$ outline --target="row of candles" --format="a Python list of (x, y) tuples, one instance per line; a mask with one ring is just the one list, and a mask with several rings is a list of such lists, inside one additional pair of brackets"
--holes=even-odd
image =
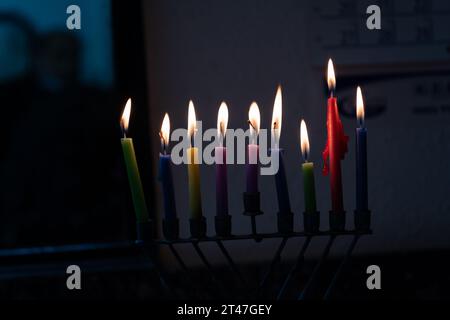
[[(330, 94), (327, 109), (327, 140), (323, 155), (323, 173), (330, 176), (331, 202), (330, 220), (344, 214), (341, 167), (341, 163), (347, 151), (348, 136), (345, 135), (338, 111), (337, 100), (335, 93), (336, 82), (332, 59), (328, 61), (327, 81)], [(147, 222), (149, 217), (141, 182), (132, 139), (126, 136), (128, 128), (131, 109), (131, 100), (128, 100), (121, 119), (123, 137), (121, 141), (138, 224)], [(188, 133), (190, 146), (187, 150), (189, 191), (189, 213), (192, 233), (192, 223), (204, 223), (201, 201), (200, 183), (199, 150), (193, 143), (196, 130), (196, 117), (193, 102), (190, 100), (188, 112)], [(223, 102), (218, 110), (217, 133), (219, 146), (215, 147), (216, 179), (216, 221), (229, 218), (228, 205), (228, 186), (227, 179), (226, 148), (223, 144), (228, 124), (228, 106)], [(360, 86), (356, 93), (356, 109), (358, 124), (356, 131), (356, 212), (368, 212), (367, 169), (367, 131), (364, 124), (364, 107)], [(274, 144), (271, 150), (272, 157), (279, 157), (279, 168), (275, 176), (279, 213), (279, 217), (292, 215), (282, 150), (279, 145), (282, 120), (282, 91), (279, 85), (275, 98), (272, 119), (271, 133)], [(171, 157), (168, 147), (170, 139), (170, 125), (169, 116), (165, 114), (160, 131), (161, 147), (159, 158), (159, 178), (162, 188), (165, 215), (163, 220), (167, 223), (178, 223), (171, 169)], [(257, 105), (254, 101), (250, 106), (248, 118), (250, 137), (246, 152), (246, 191), (243, 196), (256, 196), (259, 203), (258, 178), (259, 174), (258, 155), (258, 136), (260, 129), (260, 113)], [(303, 175), (305, 215), (317, 213), (314, 171), (314, 163), (309, 160), (309, 140), (305, 121), (301, 119), (300, 130), (300, 145), (303, 159), (302, 170)], [(254, 211), (259, 211), (258, 203)], [(200, 231), (200, 235), (204, 235), (204, 230)]]

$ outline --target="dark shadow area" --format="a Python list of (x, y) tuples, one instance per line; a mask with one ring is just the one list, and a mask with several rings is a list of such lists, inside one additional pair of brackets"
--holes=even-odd
[[(2, 52), (0, 78), (0, 97), (3, 123), (1, 127), (1, 135), (4, 139), (0, 160), (1, 211), (0, 216), (0, 247), (32, 246), (119, 240), (134, 237), (134, 217), (126, 177), (124, 172), (120, 138), (119, 118), (127, 98), (140, 93), (140, 85), (133, 86), (140, 78), (136, 68), (129, 65), (130, 56), (125, 49), (134, 50), (137, 39), (123, 39), (130, 26), (124, 25), (133, 18), (127, 16), (135, 6), (123, 11), (121, 5), (107, 1), (90, 5), (86, 3), (83, 9), (99, 16), (94, 23), (87, 18), (81, 30), (68, 30), (65, 25), (65, 9), (56, 1), (45, 1), (48, 16), (39, 14), (40, 10), (21, 13), (21, 8), (11, 4), (10, 12), (0, 12), (0, 44)], [(133, 118), (141, 115), (139, 111), (146, 101), (139, 97), (134, 100)], [(148, 126), (144, 116), (140, 123), (130, 128), (131, 133), (142, 132)], [(52, 24), (50, 13), (62, 9), (60, 15), (64, 24)], [(138, 146), (138, 155), (144, 163), (145, 157)], [(116, 75), (121, 77), (120, 81), (114, 80)]]

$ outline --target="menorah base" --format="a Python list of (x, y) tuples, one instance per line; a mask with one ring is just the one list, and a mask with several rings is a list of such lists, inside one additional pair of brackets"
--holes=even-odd
[(303, 212), (304, 231), (307, 233), (315, 233), (319, 231), (320, 225), (320, 213), (317, 211), (313, 212)]
[(329, 217), (330, 231), (343, 231), (345, 230), (346, 218), (346, 212), (344, 211), (330, 211), (329, 213)]
[(200, 238), (204, 238), (206, 235), (206, 221), (205, 217), (201, 217), (201, 218), (189, 219), (190, 225), (190, 229), (191, 237), (199, 239)]
[(371, 222), (371, 214), (370, 210), (355, 210), (354, 213), (354, 219), (355, 229), (360, 232), (366, 232), (370, 230)]
[(287, 233), (292, 233), (293, 231), (293, 218), (294, 216), (292, 212), (278, 212), (277, 216), (277, 220), (278, 232), (286, 234)]
[(149, 220), (145, 222), (137, 222), (136, 227), (137, 238), (137, 242), (148, 242), (152, 240), (153, 238), (153, 233), (152, 222), (153, 221)]
[(163, 233), (164, 237), (168, 240), (172, 240), (180, 238), (179, 237), (179, 219), (177, 218), (170, 218), (168, 219), (163, 219), (162, 221)]
[(231, 235), (231, 216), (227, 214), (225, 215), (215, 216), (215, 230), (217, 235), (223, 237), (227, 237), (227, 236)]

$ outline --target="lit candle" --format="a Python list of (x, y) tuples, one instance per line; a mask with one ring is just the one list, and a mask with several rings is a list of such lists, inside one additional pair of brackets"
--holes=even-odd
[[(335, 75), (332, 61), (331, 58), (328, 62), (328, 74), (327, 79), (330, 96), (328, 100), (327, 117), (327, 143), (323, 154), (324, 166), (323, 171), (324, 175), (330, 174), (330, 181), (332, 205), (332, 211), (336, 213), (340, 213), (344, 211), (342, 185), (341, 166), (340, 162), (344, 157), (347, 150), (348, 136), (345, 135), (342, 123), (339, 116), (336, 97), (334, 97), (334, 92), (336, 85)], [(327, 166), (327, 161), (329, 158), (329, 166)]]
[(189, 191), (189, 207), (190, 219), (195, 220), (201, 219), (202, 217), (201, 195), (200, 188), (200, 173), (198, 153), (198, 148), (194, 146), (194, 139), (196, 131), (196, 118), (194, 106), (192, 101), (189, 102), (188, 117), (188, 135), (190, 146), (187, 150), (188, 162), (188, 169)]
[(141, 181), (133, 144), (133, 140), (131, 138), (127, 138), (127, 134), (131, 109), (131, 99), (128, 99), (123, 112), (120, 123), (121, 125), (123, 136), (121, 143), (123, 152), (133, 201), (137, 222), (139, 224), (148, 222), (148, 212)]
[(275, 178), (277, 194), (279, 211), (280, 214), (290, 214), (291, 212), (290, 202), (283, 159), (283, 150), (279, 148), (279, 144), (281, 131), (282, 119), (282, 95), (281, 86), (278, 87), (274, 103), (272, 119), (272, 129), (271, 133), (274, 146), (271, 150), (271, 157), (278, 157), (279, 161), (279, 167), (277, 173), (275, 174)]
[(368, 211), (368, 198), (367, 175), (367, 130), (364, 125), (364, 106), (363, 99), (360, 87), (357, 87), (356, 110), (358, 123), (358, 127), (356, 130), (356, 211)]
[(300, 132), (301, 150), (302, 156), (304, 160), (302, 167), (304, 187), (304, 191), (305, 213), (316, 213), (316, 204), (315, 185), (314, 170), (314, 166), (313, 162), (309, 162), (308, 160), (310, 149), (308, 134), (305, 122), (304, 120), (301, 120)]
[(170, 120), (168, 114), (166, 113), (163, 120), (160, 133), (161, 145), (161, 152), (159, 155), (159, 177), (158, 177), (162, 187), (164, 204), (165, 220), (172, 220), (177, 217), (173, 183), (171, 167), (171, 156), (168, 151), (168, 147), (170, 139)]
[(228, 215), (228, 202), (227, 179), (226, 152), (226, 147), (224, 147), (224, 141), (226, 133), (228, 120), (228, 109), (226, 103), (222, 102), (219, 109), (218, 113), (217, 126), (217, 133), (219, 142), (219, 146), (215, 148), (216, 176), (216, 214), (219, 216), (224, 216)]
[(250, 107), (248, 117), (248, 121), (250, 129), (250, 137), (249, 144), (247, 147), (247, 153), (246, 176), (246, 189), (247, 193), (255, 193), (259, 192), (258, 183), (258, 171), (259, 167), (258, 162), (258, 136), (260, 128), (260, 113), (257, 103), (253, 102)]

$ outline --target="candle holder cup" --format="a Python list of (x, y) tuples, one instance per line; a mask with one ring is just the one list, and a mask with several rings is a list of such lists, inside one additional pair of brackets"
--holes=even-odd
[(330, 211), (329, 214), (329, 219), (330, 231), (339, 232), (339, 231), (343, 231), (345, 230), (346, 218), (346, 212), (344, 211)]
[(217, 235), (222, 237), (226, 237), (231, 235), (231, 216), (227, 214), (225, 215), (219, 215), (215, 216), (215, 230)]
[(292, 212), (278, 212), (277, 215), (277, 222), (278, 232), (285, 234), (288, 234), (293, 232), (293, 226), (294, 216)]
[(369, 210), (355, 210), (354, 213), (354, 219), (355, 229), (358, 231), (362, 232), (366, 232), (370, 231), (371, 221), (371, 211)]
[(163, 233), (164, 237), (168, 240), (174, 240), (179, 238), (179, 219), (177, 218), (170, 218), (166, 219), (163, 219), (162, 221)]
[(191, 237), (194, 238), (198, 239), (206, 237), (206, 218), (202, 216), (202, 217), (189, 220), (190, 224), (190, 229)]
[(257, 236), (256, 217), (256, 216), (260, 215), (264, 214), (263, 213), (260, 208), (260, 194), (261, 193), (257, 192), (252, 193), (246, 192), (243, 193), (244, 206), (244, 210), (243, 214), (251, 217), (251, 224), (252, 234), (257, 242), (261, 241), (261, 238)]
[(153, 225), (151, 220), (147, 220), (149, 221), (141, 222), (137, 222), (136, 227), (137, 238), (137, 242), (148, 242), (152, 240), (153, 238)]
[(316, 233), (319, 231), (320, 225), (320, 212), (316, 211), (314, 212), (303, 212), (304, 231), (307, 233)]
[(260, 208), (260, 193), (258, 192), (253, 193), (245, 192), (243, 193), (244, 207), (244, 213), (242, 214), (249, 216), (254, 216), (263, 214), (263, 213)]
[[(246, 289), (243, 296), (254, 297), (255, 289), (247, 277), (243, 274), (224, 243), (228, 241), (243, 241), (254, 240), (257, 244), (264, 241), (280, 239), (280, 243), (256, 289), (259, 297), (273, 298), (273, 293), (268, 284), (273, 278), (278, 266), (282, 261), (282, 253), (290, 239), (303, 238), (305, 239), (298, 253), (297, 260), (289, 272), (284, 278), (283, 284), (276, 294), (278, 301), (286, 296), (286, 289), (296, 282), (296, 274), (304, 262), (306, 253), (312, 240), (317, 237), (328, 237), (328, 242), (321, 256), (304, 286), (301, 287), (296, 295), (298, 299), (303, 300), (315, 294), (324, 262), (327, 258), (336, 239), (347, 236), (352, 236), (353, 238), (339, 266), (333, 273), (332, 279), (327, 288), (324, 299), (329, 299), (338, 283), (337, 279), (343, 274), (343, 270), (357, 243), (362, 236), (372, 234), (370, 227), (370, 211), (361, 211), (355, 210), (355, 220), (356, 230), (345, 230), (345, 211), (339, 212), (330, 211), (330, 230), (320, 231), (320, 211), (303, 212), (304, 226), (304, 231), (296, 231), (291, 229), (291, 221), (293, 221), (293, 213), (278, 213), (278, 228), (277, 232), (263, 233), (257, 231), (256, 217), (262, 214), (259, 203), (259, 193), (244, 194), (245, 214), (251, 218), (251, 233), (236, 235), (231, 235), (231, 214), (216, 215), (215, 220), (216, 235), (206, 236), (206, 219), (202, 216), (189, 220), (191, 237), (183, 238), (178, 235), (179, 221), (177, 217), (162, 220), (165, 239), (152, 238), (152, 222), (138, 223), (138, 239), (135, 245), (148, 249), (152, 258), (155, 246), (167, 246), (180, 267), (186, 273), (187, 279), (191, 278), (191, 271), (176, 248), (179, 245), (191, 244), (209, 276), (208, 283), (203, 285), (207, 288), (214, 287), (206, 292), (218, 298), (227, 298), (228, 289), (217, 276), (218, 272), (203, 250), (201, 243), (215, 243), (230, 267), (233, 274), (242, 286), (239, 290)], [(179, 287), (171, 286), (171, 281), (167, 281), (166, 274), (156, 262), (155, 270), (166, 290), (178, 298)], [(186, 290), (181, 292), (187, 298), (192, 298), (192, 287), (198, 285), (197, 283), (190, 283)], [(198, 297), (205, 297), (204, 293), (200, 291)]]

